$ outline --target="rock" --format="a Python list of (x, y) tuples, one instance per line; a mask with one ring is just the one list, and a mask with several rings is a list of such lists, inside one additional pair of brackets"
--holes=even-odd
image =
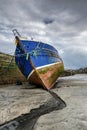
[(19, 80), (17, 80), (16, 83), (16, 85), (22, 85), (22, 82)]

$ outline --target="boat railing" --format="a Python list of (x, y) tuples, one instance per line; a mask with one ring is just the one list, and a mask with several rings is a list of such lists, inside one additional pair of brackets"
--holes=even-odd
[(21, 37), (21, 36), (17, 30), (18, 29), (13, 29), (12, 31), (15, 37), (17, 37), (15, 36)]

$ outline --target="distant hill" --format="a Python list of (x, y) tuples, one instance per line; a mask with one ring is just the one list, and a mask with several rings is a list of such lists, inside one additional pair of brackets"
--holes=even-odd
[(76, 70), (68, 69), (69, 70), (64, 70), (64, 71), (61, 76), (68, 76), (78, 74), (87, 74), (87, 67), (83, 68), (80, 68)]
[(15, 61), (13, 56), (7, 54), (1, 53), (0, 54), (0, 84), (10, 84), (14, 83), (12, 84), (16, 83), (17, 80), (21, 80), (19, 81), (23, 82), (27, 80), (25, 78), (19, 70), (17, 66), (15, 65)]

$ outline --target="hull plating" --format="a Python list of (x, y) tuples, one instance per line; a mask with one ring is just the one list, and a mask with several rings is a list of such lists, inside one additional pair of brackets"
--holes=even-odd
[(46, 89), (48, 89), (52, 88), (55, 82), (60, 75), (64, 69), (64, 66), (62, 62), (57, 62), (59, 63), (52, 64), (48, 66), (45, 66), (37, 68), (31, 72), (31, 73), (28, 77), (28, 79), (30, 83), (35, 84), (42, 86)]
[(44, 87), (45, 88), (50, 89), (53, 85), (63, 70), (64, 68), (63, 63), (56, 49), (52, 46), (51, 45), (40, 42), (30, 41), (25, 40), (25, 41), (18, 39), (18, 43), (16, 47), (15, 55), (15, 59), (16, 63), (20, 70), (23, 74), (29, 81), (30, 83), (37, 84)]

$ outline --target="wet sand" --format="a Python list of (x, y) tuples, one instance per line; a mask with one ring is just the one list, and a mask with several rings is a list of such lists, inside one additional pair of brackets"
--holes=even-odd
[[(58, 79), (58, 81), (55, 86), (51, 91), (54, 92), (54, 96), (62, 101), (61, 103), (55, 99), (53, 98), (52, 94), (48, 93), (47, 91), (40, 89), (42, 88), (37, 88), (31, 89), (27, 87), (31, 87), (29, 85), (15, 86), (1, 87), (0, 90), (0, 124), (13, 119), (16, 118), (16, 120), (13, 120), (13, 121), (15, 125), (14, 129), (18, 129), (25, 130), (29, 129), (30, 130), (77, 130), (87, 130), (87, 75), (74, 75), (76, 76), (63, 77)], [(33, 125), (31, 122), (31, 120), (29, 120), (32, 114), (33, 112), (35, 116), (36, 114), (35, 118), (31, 118), (33, 119)], [(9, 127), (8, 127), (10, 130), (11, 126), (13, 130), (13, 126), (12, 126), (9, 121), (8, 125)], [(5, 127), (1, 126), (0, 125), (0, 129), (2, 129)], [(19, 128), (19, 121), (20, 123), (21, 121), (21, 125)], [(65, 101), (67, 105), (65, 108)], [(20, 117), (21, 114), (25, 114), (21, 116)], [(14, 122), (14, 121), (18, 121), (18, 122)], [(28, 114), (32, 113), (31, 114), (31, 115)], [(27, 119), (26, 120), (26, 121), (23, 120)], [(38, 115), (39, 113), (39, 117)]]

